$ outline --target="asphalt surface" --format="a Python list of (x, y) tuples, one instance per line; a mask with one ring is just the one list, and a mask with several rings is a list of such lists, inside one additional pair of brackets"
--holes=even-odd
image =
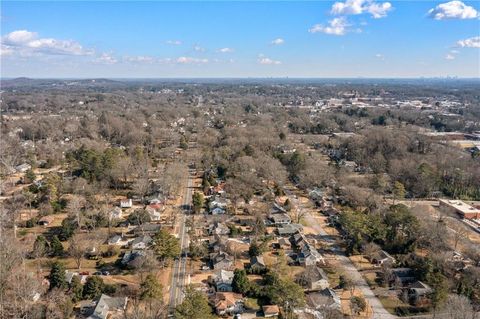
[(179, 220), (179, 230), (178, 237), (180, 241), (181, 251), (180, 255), (174, 260), (174, 264), (172, 270), (172, 279), (170, 287), (169, 310), (172, 314), (176, 306), (182, 303), (184, 295), (184, 291), (186, 286), (187, 273), (186, 269), (187, 261), (187, 253), (189, 245), (189, 240), (185, 225), (186, 219), (186, 215), (191, 211), (192, 193), (192, 179), (189, 175), (181, 208), (181, 212)]

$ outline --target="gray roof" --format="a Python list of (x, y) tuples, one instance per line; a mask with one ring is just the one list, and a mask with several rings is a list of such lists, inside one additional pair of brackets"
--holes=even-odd
[(92, 314), (87, 319), (106, 319), (110, 311), (115, 311), (122, 310), (126, 307), (127, 299), (126, 297), (111, 297), (107, 295), (102, 294)]

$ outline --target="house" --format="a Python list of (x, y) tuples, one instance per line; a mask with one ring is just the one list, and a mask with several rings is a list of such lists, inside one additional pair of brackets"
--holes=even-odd
[(217, 196), (209, 204), (209, 208), (211, 212), (214, 208), (219, 208), (226, 209), (226, 208), (228, 205), (228, 200)]
[(148, 224), (139, 225), (129, 232), (131, 233), (138, 236), (139, 235), (147, 235), (153, 236), (161, 229), (161, 225), (157, 224), (148, 223)]
[(153, 207), (155, 205), (148, 205), (145, 210), (149, 215), (151, 221), (160, 221), (161, 219), (161, 214), (157, 209)]
[(22, 164), (21, 164), (15, 167), (15, 169), (17, 172), (24, 173), (32, 168), (30, 164), (24, 163)]
[(222, 235), (226, 235), (230, 234), (230, 230), (225, 224), (218, 222), (214, 222), (213, 224), (209, 225), (209, 227), (208, 231), (209, 235), (216, 235), (220, 236)]
[(53, 223), (54, 219), (54, 216), (48, 215), (50, 216), (45, 216), (41, 218), (38, 222), (38, 224), (43, 226), (47, 226)]
[(149, 235), (146, 235), (135, 238), (132, 242), (131, 240), (130, 245), (131, 249), (139, 250), (143, 250), (146, 249), (153, 240)]
[(307, 289), (312, 290), (321, 290), (329, 288), (329, 283), (328, 278), (324, 270), (316, 266), (307, 266), (304, 271), (301, 275), (299, 279), (300, 283)]
[(265, 305), (261, 307), (264, 315), (264, 317), (268, 318), (277, 317), (279, 316), (279, 307), (276, 305)]
[(408, 294), (409, 298), (412, 302), (417, 303), (423, 298), (428, 297), (428, 296), (432, 291), (431, 287), (424, 283), (420, 281), (416, 281), (410, 285), (408, 290)]
[(213, 269), (217, 270), (220, 269), (231, 269), (233, 265), (233, 257), (228, 254), (225, 252), (219, 251), (221, 252), (211, 254), (210, 258), (212, 265)]
[(92, 313), (87, 319), (110, 319), (123, 318), (124, 314), (128, 301), (128, 297), (111, 297), (102, 293)]
[(266, 269), (266, 266), (264, 261), (263, 256), (252, 256), (250, 260), (250, 269), (255, 272), (260, 272)]
[(277, 241), (277, 243), (273, 243), (272, 245), (274, 249), (284, 249), (282, 250), (290, 251), (292, 248), (292, 246), (289, 240), (285, 238), (279, 238)]
[(320, 253), (314, 247), (310, 245), (306, 245), (297, 256), (297, 262), (301, 265), (305, 267), (307, 266), (311, 266), (315, 265), (319, 262), (325, 263), (324, 262), (324, 260)]
[(410, 268), (396, 268), (391, 270), (392, 280), (392, 282), (399, 283), (403, 286), (414, 281), (415, 281), (414, 271)]
[(235, 272), (222, 269), (220, 269), (216, 271), (212, 277), (212, 280), (216, 288), (217, 293), (218, 292), (230, 292), (234, 289), (232, 289), (232, 285), (234, 274), (234, 273)]
[(316, 291), (312, 291), (305, 294), (307, 306), (312, 309), (316, 309), (316, 310), (328, 308), (337, 310), (341, 310), (341, 303), (340, 299), (334, 291), (330, 287), (322, 290)]
[(290, 224), (291, 222), (291, 220), (289, 216), (285, 213), (279, 213), (275, 214), (271, 214), (270, 216), (270, 219), (275, 226)]
[(213, 302), (214, 307), (217, 314), (221, 316), (226, 315), (232, 315), (244, 312), (244, 302), (242, 294), (238, 294), (231, 292), (217, 292), (214, 297)]
[(388, 265), (390, 266), (396, 262), (395, 258), (383, 250), (381, 250), (375, 254), (374, 255), (372, 258), (372, 262), (377, 266)]
[(125, 253), (121, 261), (121, 263), (124, 267), (129, 268), (136, 268), (142, 264), (144, 259), (146, 256), (145, 252), (141, 251), (136, 251), (132, 250), (132, 251), (125, 252)]
[(288, 237), (295, 234), (303, 231), (303, 226), (299, 224), (283, 224), (283, 225), (277, 228), (277, 233), (278, 231), (279, 236), (283, 236)]
[(124, 199), (126, 200), (121, 200), (120, 203), (120, 207), (123, 208), (131, 208), (133, 205), (132, 199)]
[(215, 207), (212, 211), (211, 209), (211, 214), (214, 215), (222, 215), (226, 213), (226, 210), (222, 208), (218, 207)]
[(123, 212), (121, 208), (117, 207), (115, 207), (110, 213), (110, 219), (122, 219), (123, 215)]
[(129, 240), (125, 238), (121, 235), (114, 235), (114, 236), (109, 239), (108, 238), (107, 244), (110, 245), (120, 246), (124, 246), (128, 244)]

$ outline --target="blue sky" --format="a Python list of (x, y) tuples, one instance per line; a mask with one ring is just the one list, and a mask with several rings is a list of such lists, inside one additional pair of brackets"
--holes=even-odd
[(328, 1), (200, 2), (162, 2), (96, 1), (54, 2), (2, 1), (1, 8), (2, 63), (1, 70), (2, 77), (190, 77), (424, 77), (443, 76), (480, 77), (480, 2), (442, 1), (399, 1), (347, 0), (343, 1)]

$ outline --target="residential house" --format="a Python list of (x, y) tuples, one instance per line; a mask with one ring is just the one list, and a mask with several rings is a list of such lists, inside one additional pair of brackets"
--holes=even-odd
[(223, 269), (220, 269), (216, 271), (212, 277), (213, 285), (214, 283), (217, 292), (230, 292), (233, 290), (232, 285), (234, 274), (234, 272)]
[(125, 199), (120, 201), (120, 207), (123, 208), (131, 208), (133, 205), (132, 199)]
[(300, 252), (297, 256), (297, 260), (299, 264), (305, 267), (307, 266), (311, 266), (315, 265), (319, 262), (325, 263), (324, 262), (323, 256), (316, 250), (316, 248), (310, 245), (306, 245)]
[(307, 306), (312, 309), (318, 310), (327, 308), (339, 310), (341, 309), (341, 303), (340, 299), (336, 293), (330, 288), (327, 288), (322, 290), (308, 292), (305, 294)]
[(211, 254), (210, 258), (212, 265), (213, 269), (217, 270), (220, 269), (231, 269), (233, 265), (233, 257), (228, 254), (225, 252), (219, 251), (221, 252)]
[(81, 275), (77, 272), (74, 272), (67, 270), (65, 272), (65, 278), (67, 283), (70, 284), (71, 284), (73, 277), (78, 276), (82, 284), (85, 284), (86, 280), (88, 277), (88, 275)]
[(123, 217), (123, 212), (121, 208), (117, 207), (115, 207), (110, 213), (110, 219), (122, 219)]
[(372, 262), (377, 266), (387, 265), (391, 266), (392, 265), (396, 262), (395, 258), (383, 250), (381, 250), (375, 254), (374, 255), (372, 258)]
[(111, 297), (102, 293), (92, 313), (87, 319), (116, 319), (123, 318), (124, 314), (128, 301), (128, 297)]
[(151, 222), (152, 221), (160, 221), (161, 219), (161, 213), (154, 207), (158, 205), (148, 205), (145, 209), (145, 211), (149, 214)]
[(139, 267), (143, 262), (144, 258), (146, 257), (146, 253), (143, 251), (136, 251), (133, 250), (125, 252), (125, 253), (121, 261), (121, 263), (124, 267), (132, 269), (135, 268)]
[(24, 163), (22, 164), (21, 164), (15, 167), (15, 169), (17, 172), (24, 173), (32, 168), (30, 164)]
[(214, 222), (214, 223), (209, 225), (208, 231), (209, 235), (216, 235), (220, 236), (222, 235), (226, 235), (230, 234), (230, 229), (223, 223), (218, 222)]
[(276, 305), (265, 305), (261, 307), (265, 318), (267, 318), (278, 317), (280, 312), (279, 309), (280, 308)]
[(291, 222), (291, 220), (287, 213), (278, 213), (276, 214), (272, 214), (270, 215), (270, 219), (275, 226), (290, 224)]
[(221, 316), (226, 315), (232, 315), (244, 312), (244, 300), (242, 295), (231, 292), (217, 292), (214, 297), (213, 302), (214, 307), (217, 314)]
[(132, 242), (131, 240), (130, 245), (131, 249), (138, 250), (143, 250), (147, 248), (153, 240), (149, 235), (146, 235), (135, 238)]
[(250, 260), (250, 268), (253, 272), (257, 272), (257, 273), (265, 270), (266, 269), (266, 265), (264, 261), (263, 256), (252, 256)]
[(397, 283), (401, 285), (401, 286), (405, 286), (410, 283), (415, 281), (414, 271), (410, 268), (396, 268), (391, 270), (391, 279), (392, 277), (391, 283)]
[(422, 299), (426, 298), (432, 292), (432, 288), (426, 284), (420, 281), (416, 281), (409, 285), (408, 292), (409, 300), (413, 303), (418, 303), (422, 301)]
[(329, 288), (329, 283), (328, 278), (324, 270), (316, 266), (307, 266), (304, 272), (300, 276), (299, 280), (302, 285), (307, 289), (312, 290), (321, 290)]
[(128, 244), (129, 240), (125, 238), (121, 235), (115, 235), (108, 239), (107, 244), (110, 245), (120, 246), (124, 246)]
[(211, 214), (214, 215), (222, 215), (226, 213), (226, 210), (224, 208), (216, 207), (215, 208), (211, 210)]
[(284, 224), (277, 228), (278, 235), (281, 236), (288, 237), (290, 236), (303, 231), (303, 226), (299, 224)]
[(277, 242), (272, 244), (272, 247), (275, 249), (281, 249), (287, 251), (291, 251), (292, 247), (292, 245), (290, 241), (288, 239), (281, 237), (282, 238), (278, 238)]
[(209, 204), (209, 208), (211, 212), (214, 208), (219, 208), (226, 209), (229, 203), (227, 199), (216, 196)]
[(161, 226), (162, 225), (149, 223), (147, 224), (140, 225), (131, 230), (130, 233), (131, 233), (135, 235), (147, 235), (154, 236), (161, 228)]
[(38, 224), (43, 226), (47, 226), (53, 223), (54, 219), (54, 216), (48, 215), (49, 216), (45, 216), (41, 218), (38, 222)]

